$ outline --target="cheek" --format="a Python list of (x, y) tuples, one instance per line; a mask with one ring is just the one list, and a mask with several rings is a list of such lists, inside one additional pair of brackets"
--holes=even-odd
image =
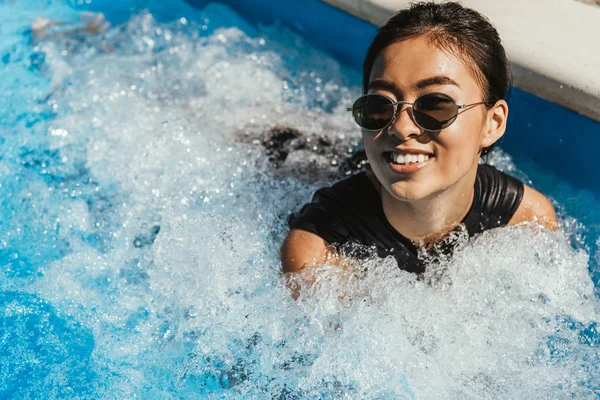
[(362, 138), (364, 146), (366, 147), (371, 145), (373, 138), (373, 134), (363, 131), (362, 132)]
[(363, 132), (362, 135), (363, 143), (367, 156), (371, 161), (371, 159), (375, 154), (377, 152), (376, 147), (377, 149), (377, 134), (370, 132)]
[(473, 159), (477, 158), (479, 150), (479, 144), (482, 127), (480, 120), (468, 120), (465, 118), (460, 124), (457, 122), (439, 135), (437, 142), (440, 152), (440, 158), (452, 165), (458, 166), (472, 163)]

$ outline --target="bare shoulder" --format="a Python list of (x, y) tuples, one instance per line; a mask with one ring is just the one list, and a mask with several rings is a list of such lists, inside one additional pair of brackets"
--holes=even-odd
[(524, 222), (535, 222), (542, 225), (546, 228), (554, 231), (558, 229), (558, 224), (554, 208), (549, 200), (541, 193), (525, 184), (524, 186), (524, 193), (522, 201), (520, 205), (508, 224), (509, 225), (515, 225)]
[(323, 239), (319, 236), (310, 232), (297, 229), (293, 229), (289, 233), (280, 250), (280, 258), (282, 262), (282, 272), (286, 273), (297, 272), (308, 267), (313, 267), (326, 261), (333, 253), (330, 245)]

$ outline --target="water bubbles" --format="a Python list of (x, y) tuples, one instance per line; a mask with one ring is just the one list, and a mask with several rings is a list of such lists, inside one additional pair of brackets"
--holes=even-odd
[[(252, 27), (224, 5), (211, 4), (197, 15), (160, 23), (148, 12), (137, 13), (122, 25), (104, 28), (88, 35), (64, 29), (63, 36), (35, 44), (45, 54), (44, 67), (27, 73), (55, 81), (43, 106), (50, 110), (39, 131), (22, 127), (0, 147), (23, 150), (0, 159), (0, 181), (6, 212), (0, 219), (6, 233), (0, 240), (0, 286), (11, 296), (0, 320), (17, 327), (15, 358), (5, 376), (13, 380), (15, 367), (29, 368), (30, 390), (46, 390), (50, 382), (67, 382), (84, 394), (83, 384), (104, 389), (104, 397), (186, 397), (307, 398), (479, 398), (494, 393), (507, 398), (552, 397), (561, 383), (565, 397), (571, 392), (589, 393), (597, 384), (595, 305), (586, 251), (573, 249), (561, 235), (535, 235), (523, 228), (493, 231), (462, 247), (454, 260), (439, 260), (425, 280), (399, 270), (392, 259), (370, 259), (346, 269), (325, 265), (319, 267), (315, 285), (305, 285), (299, 303), (292, 300), (279, 273), (278, 247), (287, 231), (286, 220), (327, 179), (329, 171), (339, 174), (358, 150), (360, 134), (343, 108), (360, 93), (358, 72), (348, 70), (289, 30), (280, 26)], [(32, 334), (54, 355), (39, 352), (36, 366), (25, 359)], [(496, 163), (519, 174), (513, 161), (499, 153)], [(16, 115), (32, 112), (24, 101)], [(1, 354), (13, 354), (5, 345)]]
[(59, 128), (57, 129), (51, 129), (50, 134), (53, 136), (60, 136), (65, 137), (68, 135), (68, 131), (65, 129)]

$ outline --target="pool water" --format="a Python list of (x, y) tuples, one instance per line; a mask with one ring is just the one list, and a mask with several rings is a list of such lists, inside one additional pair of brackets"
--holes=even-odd
[(99, 3), (23, 0), (0, 3), (0, 131), (0, 398), (245, 398), (314, 399), (596, 398), (600, 395), (599, 322), (600, 252), (600, 204), (594, 192), (577, 189), (528, 161), (499, 150), (487, 160), (548, 194), (558, 209), (564, 229), (556, 233), (539, 232), (530, 226), (492, 230), (470, 241), (463, 240), (454, 258), (431, 265), (424, 281), (398, 269), (392, 259), (369, 259), (357, 269), (320, 268), (315, 286), (306, 287), (299, 302), (293, 302), (279, 275), (278, 247), (287, 232), (286, 217), (309, 199), (316, 188), (331, 182), (336, 160), (307, 146), (288, 155), (280, 166), (270, 161), (259, 139), (275, 127), (289, 127), (354, 149), (360, 134), (344, 109), (359, 93), (360, 72), (345, 66), (282, 24), (254, 25), (225, 5), (212, 3), (198, 10), (181, 1)]

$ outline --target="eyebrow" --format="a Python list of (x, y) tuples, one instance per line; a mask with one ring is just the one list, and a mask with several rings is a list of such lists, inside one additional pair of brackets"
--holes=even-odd
[(429, 86), (438, 85), (452, 85), (460, 88), (460, 86), (457, 82), (450, 78), (446, 76), (436, 76), (427, 78), (418, 82), (413, 86), (417, 89), (423, 89)]
[[(452, 85), (460, 88), (461, 87), (457, 82), (450, 78), (446, 76), (435, 76), (433, 77), (427, 78), (419, 81), (413, 85), (414, 89), (419, 90), (425, 89), (430, 86), (441, 85)], [(369, 83), (368, 89), (375, 89), (386, 90), (397, 93), (399, 91), (396, 85), (389, 81), (382, 79), (375, 79)]]

